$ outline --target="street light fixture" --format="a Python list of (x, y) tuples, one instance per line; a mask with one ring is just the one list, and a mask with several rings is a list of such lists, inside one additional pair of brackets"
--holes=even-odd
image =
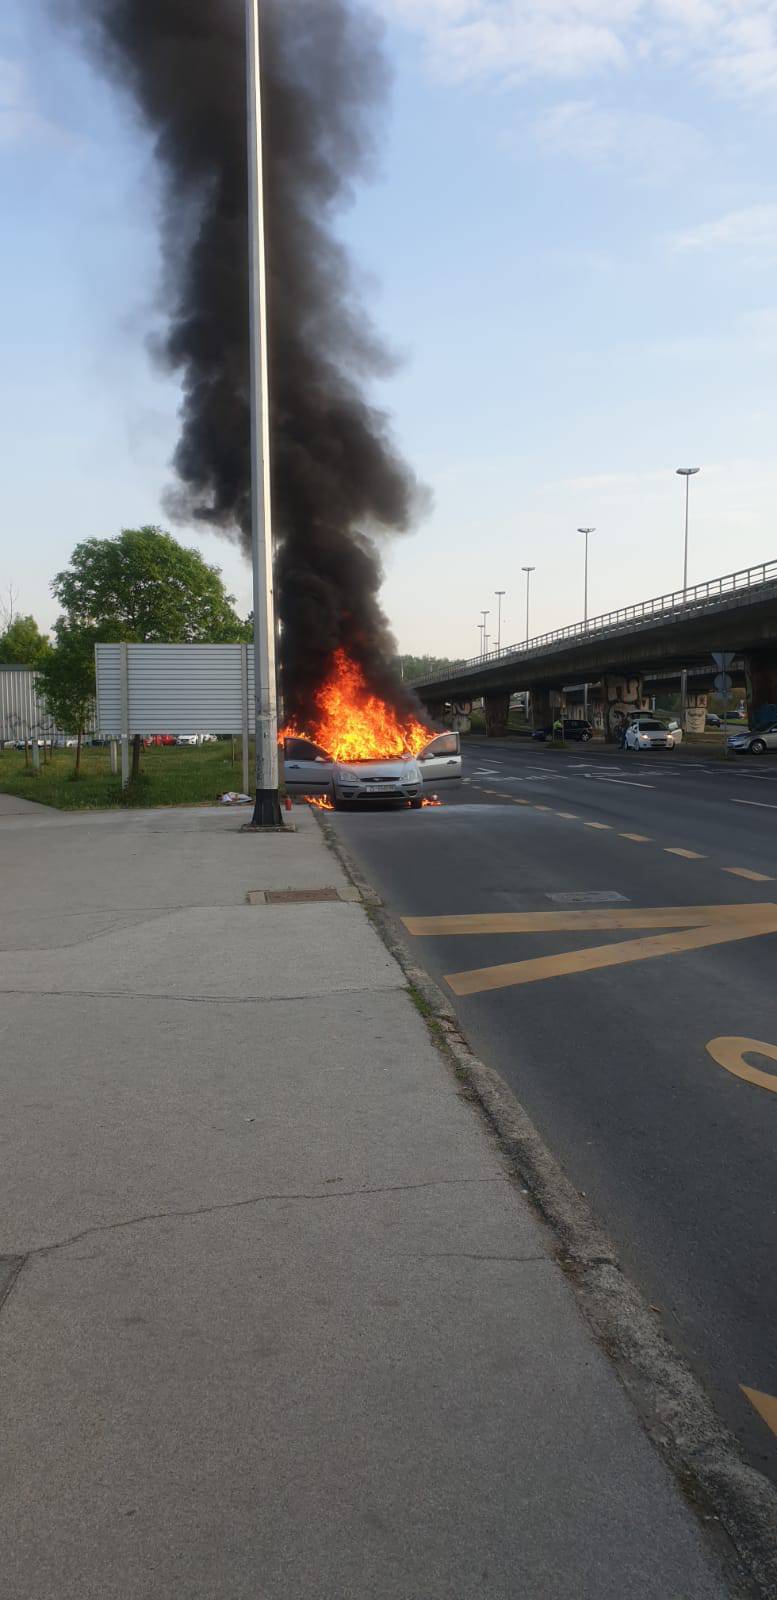
[(490, 614), (490, 610), (483, 609), (481, 614), (483, 618), (483, 655), (487, 654), (487, 646), (486, 619)]
[[(685, 602), (687, 594), (688, 566), (689, 493), (690, 476), (697, 475), (701, 468), (695, 467), (681, 467), (676, 470), (676, 474), (684, 477), (686, 490), (685, 501), (684, 548), (683, 579), (683, 598)], [(687, 669), (683, 668), (681, 675), (681, 725), (684, 734), (686, 730), (687, 696)]]
[[(595, 527), (579, 527), (577, 531), (585, 535), (584, 590), (584, 626), (587, 625), (588, 615), (588, 561), (589, 535), (595, 531)], [(584, 685), (584, 719), (588, 719), (588, 684), (587, 681)]]
[(536, 570), (536, 566), (523, 566), (521, 570), (526, 573), (526, 642), (528, 645), (529, 639), (529, 609), (530, 587), (530, 576), (532, 572)]
[(501, 652), (501, 600), (507, 591), (494, 591), (498, 601), (498, 613), (497, 636), (497, 652)]

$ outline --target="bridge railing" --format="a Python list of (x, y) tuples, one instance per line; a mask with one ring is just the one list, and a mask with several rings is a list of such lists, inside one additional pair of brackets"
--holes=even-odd
[(446, 679), (465, 674), (473, 668), (511, 658), (521, 657), (562, 641), (594, 638), (598, 635), (625, 630), (634, 624), (649, 620), (674, 619), (701, 611), (727, 594), (755, 589), (771, 582), (777, 582), (777, 558), (651, 599), (605, 613), (593, 618), (536, 636), (523, 643), (502, 647), (471, 658), (442, 674), (432, 674), (413, 680), (413, 687), (436, 681), (441, 675)]

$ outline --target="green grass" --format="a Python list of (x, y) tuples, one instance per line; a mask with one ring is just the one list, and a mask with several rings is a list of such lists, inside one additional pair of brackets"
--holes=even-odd
[(74, 749), (57, 751), (36, 775), (31, 767), (26, 767), (24, 753), (7, 750), (0, 754), (0, 791), (65, 810), (128, 806), (148, 807), (214, 803), (224, 790), (242, 790), (242, 770), (239, 740), (234, 741), (237, 759), (233, 764), (231, 740), (198, 747), (157, 747), (142, 751), (140, 781), (122, 794), (120, 777), (111, 775), (109, 747), (87, 747), (82, 751), (81, 778), (74, 781)]

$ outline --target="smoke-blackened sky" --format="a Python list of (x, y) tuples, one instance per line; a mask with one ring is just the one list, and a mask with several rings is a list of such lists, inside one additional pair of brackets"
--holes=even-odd
[[(261, 3), (267, 223), (272, 469), (283, 680), (287, 713), (303, 712), (339, 644), (360, 660), (373, 687), (397, 695), (389, 665), (395, 645), (378, 600), (381, 570), (376, 538), (409, 529), (426, 495), (393, 445), (386, 416), (368, 400), (369, 381), (392, 365), (355, 289), (348, 257), (334, 230), (335, 215), (373, 163), (375, 129), (388, 87), (379, 23), (357, 0), (265, 0)], [(91, 56), (130, 94), (154, 138), (160, 173), (166, 327), (154, 348), (182, 376), (181, 432), (174, 459), (177, 482), (169, 497), (170, 511), (181, 519), (199, 519), (250, 540), (250, 490), (244, 0), (59, 0), (79, 21)]]

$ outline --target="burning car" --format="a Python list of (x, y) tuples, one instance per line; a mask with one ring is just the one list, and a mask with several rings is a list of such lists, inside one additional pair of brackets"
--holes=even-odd
[(445, 732), (434, 737), (415, 755), (410, 753), (368, 758), (336, 759), (312, 741), (302, 737), (286, 737), (283, 748), (285, 783), (288, 793), (329, 799), (333, 804), (387, 802), (408, 804), (415, 809), (424, 805), (424, 793), (460, 783), (462, 773), (459, 733)]
[(303, 726), (289, 724), (281, 734), (287, 792), (307, 796), (322, 803), (341, 804), (387, 801), (419, 808), (429, 801), (430, 790), (461, 782), (460, 735), (454, 731), (434, 734), (408, 710), (397, 710), (370, 690), (360, 666), (339, 649), (334, 655), (331, 675), (314, 696), (315, 704)]

